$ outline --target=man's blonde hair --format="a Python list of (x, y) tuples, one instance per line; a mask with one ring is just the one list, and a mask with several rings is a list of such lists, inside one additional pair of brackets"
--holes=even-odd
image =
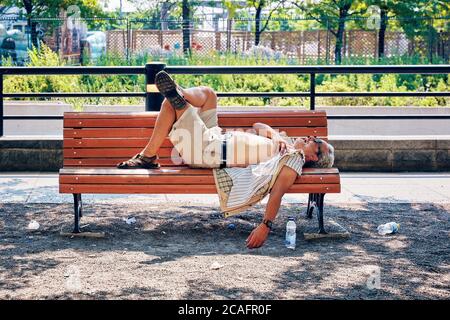
[(319, 157), (318, 161), (309, 161), (305, 163), (304, 167), (325, 168), (329, 168), (333, 167), (335, 157), (334, 152), (334, 147), (330, 144), (320, 139), (322, 142), (322, 144), (327, 144), (328, 148), (328, 152), (324, 153), (322, 153)]

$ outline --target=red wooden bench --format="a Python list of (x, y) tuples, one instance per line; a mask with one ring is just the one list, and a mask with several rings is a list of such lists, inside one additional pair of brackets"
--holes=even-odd
[[(212, 169), (197, 169), (189, 168), (170, 157), (173, 146), (167, 137), (159, 153), (160, 162), (163, 168), (154, 170), (140, 169), (125, 170), (115, 168), (116, 164), (133, 156), (145, 146), (152, 132), (158, 112), (124, 113), (66, 112), (64, 116), (63, 167), (59, 173), (59, 193), (73, 193), (75, 225), (73, 232), (80, 233), (80, 219), (82, 215), (82, 202), (81, 197), (82, 193), (113, 194), (207, 194), (216, 193)], [(229, 111), (219, 113), (219, 125), (225, 129), (250, 129), (255, 122), (262, 122), (284, 131), (291, 137), (314, 135), (327, 140), (327, 118), (325, 112), (315, 111)], [(341, 189), (339, 171), (335, 168), (321, 169), (317, 168), (305, 168), (303, 173), (289, 190), (290, 193), (309, 193), (307, 215), (310, 219), (316, 208), (319, 225), (319, 233), (325, 233), (323, 218), (324, 194), (329, 193), (339, 193)]]

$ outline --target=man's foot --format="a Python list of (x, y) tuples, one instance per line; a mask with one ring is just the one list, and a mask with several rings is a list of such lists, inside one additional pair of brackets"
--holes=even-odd
[(159, 91), (170, 103), (175, 109), (182, 109), (186, 107), (187, 103), (184, 97), (182, 92), (182, 88), (176, 84), (174, 80), (170, 77), (168, 73), (164, 71), (161, 71), (156, 74), (155, 83)]
[(154, 161), (158, 160), (157, 159), (157, 156), (147, 157), (139, 153), (135, 155), (135, 156), (128, 160), (117, 164), (117, 168), (122, 169), (137, 169), (141, 168), (146, 169), (156, 169), (160, 168), (160, 164)]

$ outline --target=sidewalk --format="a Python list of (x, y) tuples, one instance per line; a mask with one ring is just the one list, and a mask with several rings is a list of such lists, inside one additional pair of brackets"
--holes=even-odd
[[(325, 196), (326, 203), (450, 203), (450, 173), (341, 173), (342, 190), (341, 194), (331, 194)], [(58, 194), (58, 175), (54, 173), (0, 173), (0, 203), (42, 203), (46, 204), (59, 203), (73, 203), (73, 198), (71, 194)], [(217, 195), (166, 195), (162, 194), (152, 195), (119, 195), (87, 194), (82, 196), (85, 203), (131, 203), (171, 203), (207, 205), (219, 205)], [(293, 194), (287, 194), (284, 198), (284, 203), (296, 203), (305, 201), (305, 195)]]

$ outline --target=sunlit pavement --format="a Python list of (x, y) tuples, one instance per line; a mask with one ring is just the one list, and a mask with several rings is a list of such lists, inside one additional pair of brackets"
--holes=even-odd
[[(340, 194), (328, 194), (325, 199), (327, 203), (450, 203), (450, 173), (341, 173), (341, 181), (342, 189)], [(74, 200), (71, 194), (59, 194), (58, 187), (58, 174), (54, 173), (20, 172), (0, 173), (0, 203), (70, 203)], [(217, 195), (195, 195), (155, 194), (151, 195), (103, 194), (85, 194), (82, 199), (87, 203), (119, 203), (123, 202), (144, 203), (161, 203), (168, 202), (172, 203), (209, 204), (219, 204)], [(284, 198), (285, 203), (304, 203), (308, 197), (304, 194), (286, 194)]]

